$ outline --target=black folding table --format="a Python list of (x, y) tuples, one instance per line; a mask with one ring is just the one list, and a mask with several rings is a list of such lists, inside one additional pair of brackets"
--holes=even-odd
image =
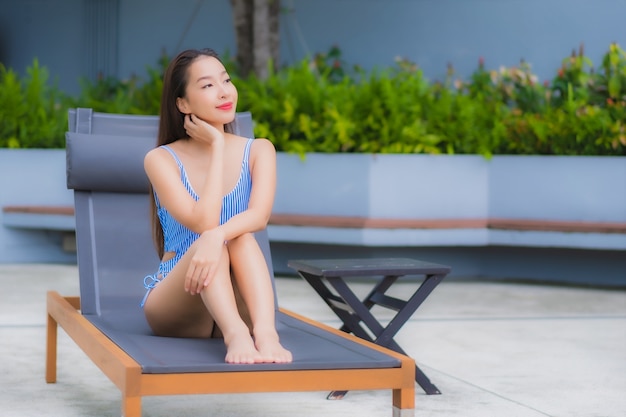
[[(366, 259), (291, 260), (287, 264), (310, 284), (343, 323), (341, 330), (401, 353), (406, 354), (393, 338), (403, 325), (414, 313), (433, 290), (452, 269), (448, 266), (413, 259), (399, 258), (374, 258)], [(410, 276), (417, 285), (414, 293), (405, 300), (385, 294), (401, 276)], [(373, 283), (373, 288), (365, 298), (361, 301), (348, 285), (350, 279), (357, 277), (376, 277), (362, 281)], [(416, 381), (427, 394), (441, 394), (439, 390), (416, 365)], [(396, 315), (384, 327), (371, 311), (373, 306), (377, 306), (396, 311)], [(335, 391), (330, 394), (329, 398), (337, 399), (343, 397), (347, 391)]]

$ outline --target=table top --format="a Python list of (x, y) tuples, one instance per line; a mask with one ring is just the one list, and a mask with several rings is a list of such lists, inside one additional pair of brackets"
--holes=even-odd
[(293, 269), (322, 277), (338, 277), (361, 276), (388, 275), (395, 275), (399, 276), (417, 274), (447, 274), (451, 271), (451, 267), (444, 265), (418, 260), (405, 258), (366, 258), (362, 259), (328, 259), (306, 260), (292, 260), (288, 261), (288, 266)]

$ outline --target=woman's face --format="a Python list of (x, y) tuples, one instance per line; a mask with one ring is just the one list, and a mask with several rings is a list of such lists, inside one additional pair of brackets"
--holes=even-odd
[(200, 56), (193, 61), (188, 69), (188, 81), (185, 97), (177, 99), (177, 104), (180, 111), (185, 114), (193, 114), (209, 123), (220, 127), (234, 120), (238, 96), (236, 88), (232, 83), (228, 74), (222, 63), (217, 58), (206, 56)]

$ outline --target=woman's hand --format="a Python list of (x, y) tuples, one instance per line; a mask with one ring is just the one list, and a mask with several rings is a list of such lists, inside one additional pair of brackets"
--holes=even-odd
[(193, 114), (185, 115), (184, 123), (184, 127), (189, 137), (209, 144), (214, 146), (217, 145), (222, 145), (224, 141), (224, 133), (213, 126)]
[(223, 232), (220, 227), (204, 232), (203, 232), (194, 244), (198, 246), (191, 260), (185, 279), (185, 290), (192, 295), (198, 294), (211, 283), (219, 263), (225, 243), (225, 237)]

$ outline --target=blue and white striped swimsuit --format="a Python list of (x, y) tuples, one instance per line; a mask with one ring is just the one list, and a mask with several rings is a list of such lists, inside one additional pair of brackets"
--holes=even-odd
[[(144, 277), (144, 286), (147, 291), (141, 303), (142, 308), (150, 291), (163, 279), (167, 276), (191, 245), (200, 236), (178, 222), (165, 208), (161, 206), (157, 195), (154, 193), (158, 216), (163, 230), (165, 252), (174, 252), (175, 256), (167, 261), (159, 263), (158, 273)], [(252, 185), (252, 180), (249, 165), (250, 148), (253, 140), (249, 138), (245, 146), (240, 175), (237, 184), (228, 194), (223, 197), (220, 218), (220, 225), (225, 223), (232, 217), (248, 209)], [(191, 196), (197, 201), (199, 198), (189, 182), (186, 172), (179, 158), (170, 147), (163, 144), (162, 148), (170, 152), (179, 167), (183, 184)]]

